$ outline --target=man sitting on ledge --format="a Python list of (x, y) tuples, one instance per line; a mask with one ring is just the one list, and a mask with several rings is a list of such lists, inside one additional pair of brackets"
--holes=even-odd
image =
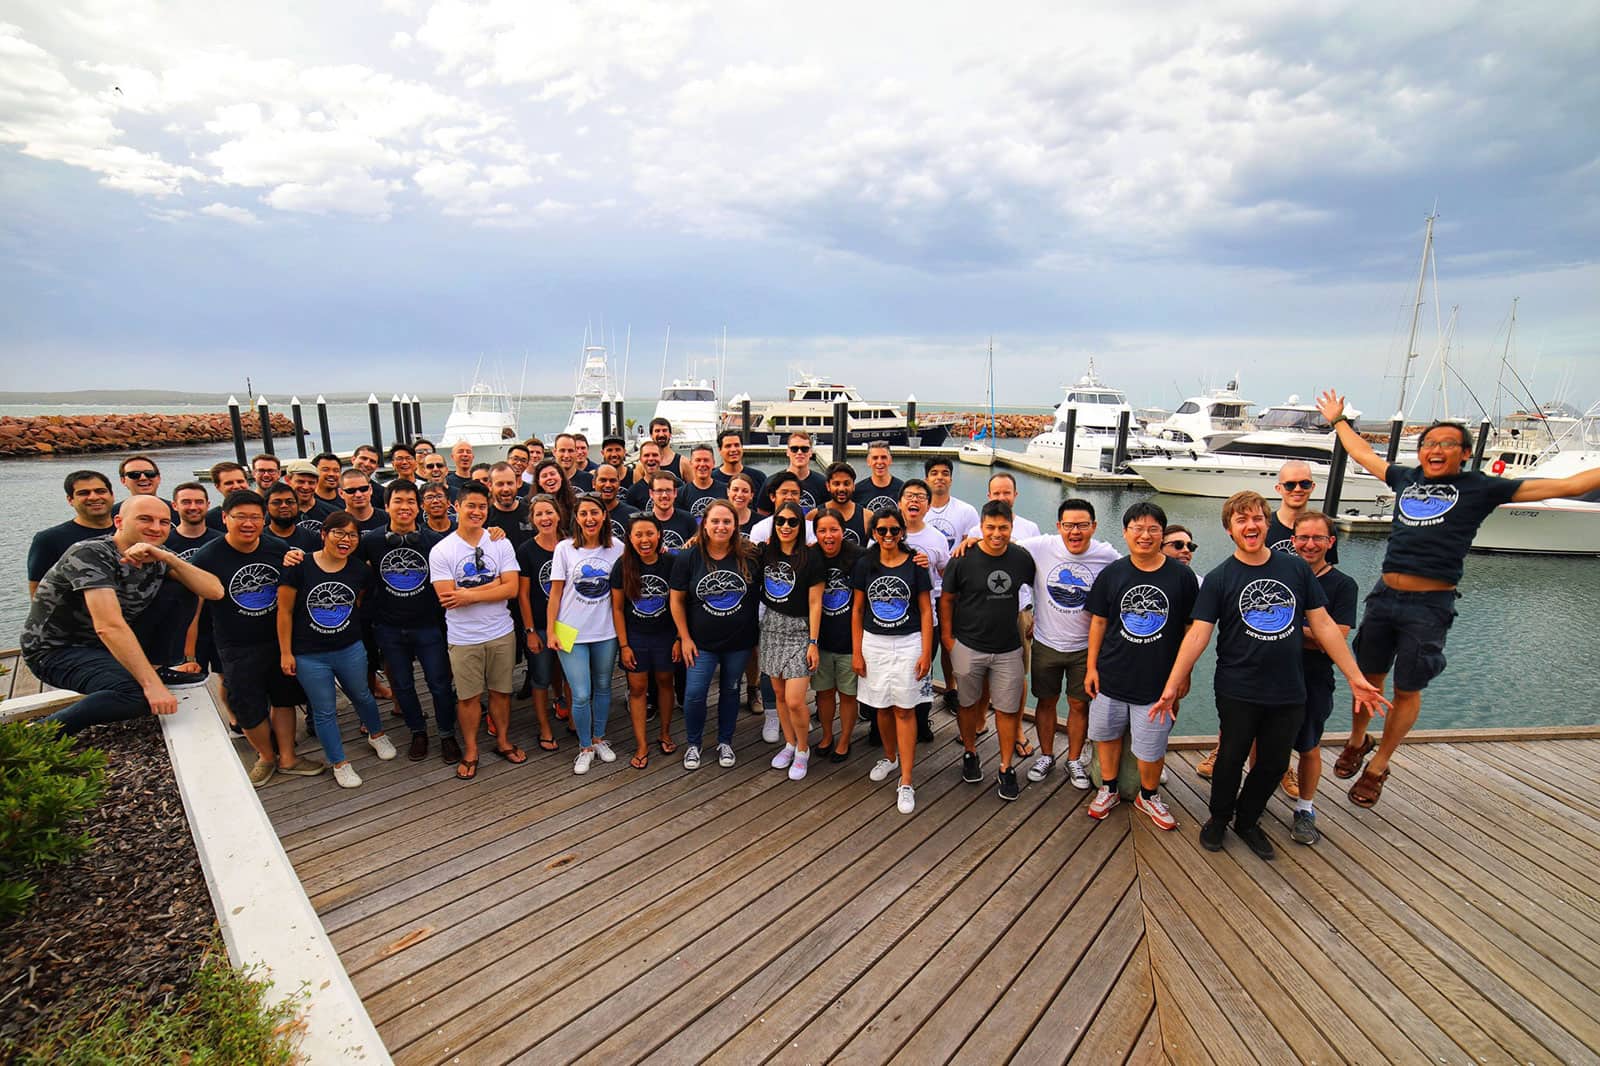
[(25, 663), (44, 683), (84, 694), (84, 698), (51, 716), (69, 734), (91, 726), (134, 718), (146, 713), (171, 714), (177, 703), (168, 686), (203, 683), (205, 674), (169, 670), (165, 656), (156, 655), (163, 668), (154, 667), (146, 650), (173, 646), (172, 633), (184, 631), (194, 611), (191, 605), (188, 616), (140, 619), (156, 601), (165, 581), (174, 580), (203, 599), (220, 600), (224, 591), (215, 576), (195, 568), (162, 546), (172, 527), (168, 503), (150, 494), (127, 498), (115, 519), (116, 533), (110, 538), (87, 540), (71, 546), (41, 580), (22, 633), (21, 650)]

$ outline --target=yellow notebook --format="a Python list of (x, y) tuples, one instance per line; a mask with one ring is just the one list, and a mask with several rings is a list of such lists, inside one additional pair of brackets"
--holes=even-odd
[(574, 627), (557, 619), (554, 628), (554, 632), (562, 648), (569, 649), (573, 648), (578, 641), (579, 631)]

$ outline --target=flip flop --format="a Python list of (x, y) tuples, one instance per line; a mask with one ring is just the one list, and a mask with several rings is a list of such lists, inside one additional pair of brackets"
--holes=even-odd
[(630, 765), (636, 769), (643, 769), (647, 768), (649, 759), (648, 755), (635, 754), (630, 760)]
[(496, 748), (492, 749), (493, 753), (499, 757), (513, 764), (521, 764), (527, 761), (527, 756), (525, 752), (518, 747), (514, 746), (509, 749), (502, 749)]
[(553, 738), (540, 737), (538, 741), (539, 746), (542, 750), (549, 751), (553, 751), (557, 750), (559, 746), (557, 741)]
[(478, 766), (478, 760), (462, 760), (458, 766), (455, 775), (458, 780), (472, 780), (476, 777)]
[(660, 738), (657, 742), (658, 747), (663, 755), (672, 755), (676, 750), (676, 745), (670, 738)]
[(1019, 737), (1015, 745), (1015, 754), (1017, 758), (1026, 758), (1031, 757), (1034, 753), (1034, 749), (1030, 741), (1024, 737)]

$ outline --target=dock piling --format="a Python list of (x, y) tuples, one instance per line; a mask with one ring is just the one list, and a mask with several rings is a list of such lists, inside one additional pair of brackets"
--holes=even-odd
[(747, 393), (740, 396), (741, 421), (740, 432), (742, 445), (749, 445), (751, 432), (751, 399)]
[(1120, 473), (1129, 458), (1128, 447), (1131, 413), (1125, 407), (1119, 414), (1116, 440), (1111, 464), (1110, 473)]
[(832, 446), (833, 462), (847, 462), (849, 422), (848, 401), (840, 399), (835, 402), (833, 412), (833, 437)]
[(412, 415), (412, 399), (409, 395), (401, 394), (401, 408), (403, 428), (404, 432), (401, 441), (409, 447), (414, 438)]
[(1064, 439), (1062, 473), (1071, 473), (1073, 470), (1077, 413), (1076, 408), (1068, 408), (1064, 427)]
[(600, 402), (602, 438), (612, 436), (612, 401), (609, 393), (603, 393)]
[(245, 439), (239, 402), (235, 396), (229, 396), (228, 404), (231, 427), (237, 460), (241, 466), (248, 468), (246, 453)]
[(270, 420), (270, 412), (267, 399), (263, 396), (259, 396), (257, 400), (257, 409), (259, 420), (263, 450), (267, 454), (271, 455), (275, 454)]
[[(391, 404), (394, 429), (394, 440), (396, 444), (405, 441), (401, 397), (397, 394), (392, 394)], [(380, 456), (386, 453), (380, 440), (373, 445), (378, 449)]]
[(1386, 449), (1386, 462), (1392, 464), (1396, 462), (1399, 450), (1401, 437), (1404, 427), (1403, 413), (1397, 412), (1391, 421), (1388, 445)]
[(1483, 419), (1479, 426), (1472, 459), (1472, 471), (1479, 471), (1483, 467), (1489, 437), (1492, 428), (1491, 423), (1488, 419)]
[(326, 400), (319, 394), (315, 400), (318, 416), (321, 443), (323, 452), (332, 452), (332, 447), (331, 437)]
[(307, 450), (305, 442), (305, 434), (301, 401), (295, 395), (291, 400), (291, 411), (297, 456), (302, 459), (307, 457)]
[(624, 407), (624, 401), (620, 391), (614, 400), (613, 420), (616, 427), (617, 435), (624, 437), (625, 442), (631, 447), (626, 430), (626, 425)]
[(369, 394), (367, 404), (368, 408), (371, 442), (374, 447), (382, 451), (383, 447), (379, 402), (374, 392)]
[(907, 441), (908, 445), (912, 445), (911, 437), (920, 437), (920, 431), (917, 418), (917, 403), (916, 398), (914, 394), (908, 396), (906, 403), (906, 413)]
[(1331, 457), (1323, 511), (1331, 517), (1337, 515), (1347, 466), (1348, 454), (1336, 434)]
[(412, 429), (413, 433), (412, 442), (417, 438), (424, 435), (422, 420), (422, 411), (420, 398), (419, 394), (412, 394), (411, 400), (412, 416)]

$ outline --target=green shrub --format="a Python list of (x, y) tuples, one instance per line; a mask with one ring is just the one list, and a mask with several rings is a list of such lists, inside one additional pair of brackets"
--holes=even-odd
[(303, 994), (269, 1006), (267, 1000), (270, 983), (251, 972), (235, 970), (217, 947), (195, 974), (193, 989), (171, 1008), (147, 1009), (118, 1005), (114, 995), (106, 1000), (106, 1013), (89, 1022), (65, 1017), (20, 1056), (19, 1066), (107, 1066), (125, 1063), (183, 1063), (189, 1066), (284, 1066), (295, 1061), (295, 1041), (299, 1028), (297, 1017), (305, 999)]
[(86, 850), (92, 842), (86, 833), (72, 831), (72, 826), (96, 808), (104, 786), (105, 754), (92, 748), (76, 749), (71, 738), (60, 735), (56, 723), (0, 723), (0, 922), (19, 915), (35, 891), (30, 875), (44, 865), (69, 861)]

